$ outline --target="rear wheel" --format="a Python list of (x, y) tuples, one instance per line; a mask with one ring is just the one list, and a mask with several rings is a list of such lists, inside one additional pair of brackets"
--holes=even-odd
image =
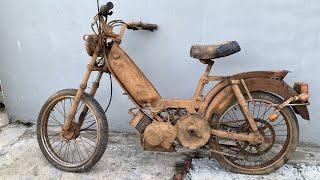
[(108, 126), (106, 117), (101, 107), (95, 99), (86, 93), (83, 94), (74, 118), (71, 125), (73, 129), (78, 126), (79, 117), (84, 107), (87, 107), (88, 110), (82, 125), (74, 136), (67, 138), (62, 134), (62, 127), (76, 95), (77, 89), (65, 89), (67, 90), (62, 90), (52, 95), (43, 106), (39, 114), (37, 126), (37, 137), (40, 148), (46, 159), (57, 168), (65, 171), (74, 172), (81, 172), (89, 170), (102, 156), (107, 146)]
[[(291, 108), (287, 107), (283, 108), (280, 112), (279, 118), (276, 121), (272, 122), (268, 120), (268, 116), (277, 108), (271, 104), (279, 104), (283, 101), (278, 97), (272, 94), (264, 92), (254, 92), (252, 95), (254, 102), (247, 101), (250, 110), (255, 120), (259, 131), (264, 136), (265, 142), (258, 144), (250, 143), (246, 141), (225, 139), (218, 137), (211, 137), (209, 144), (211, 148), (231, 154), (233, 156), (217, 155), (216, 157), (219, 163), (234, 172), (249, 174), (265, 174), (270, 173), (279, 168), (289, 160), (296, 149), (299, 137), (299, 129), (296, 117)], [(250, 133), (251, 130), (244, 117), (236, 100), (229, 107), (221, 116), (213, 119), (211, 124), (212, 128), (231, 132), (246, 133)]]

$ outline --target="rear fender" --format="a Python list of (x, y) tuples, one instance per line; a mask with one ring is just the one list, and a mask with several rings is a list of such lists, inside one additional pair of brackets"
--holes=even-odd
[[(254, 77), (252, 78), (248, 78), (244, 80), (248, 88), (249, 92), (261, 91), (268, 92), (272, 93), (285, 100), (289, 98), (298, 94), (295, 90), (282, 80), (272, 78), (264, 77)], [(230, 85), (228, 84), (230, 82), (223, 81), (216, 86), (220, 86), (221, 89), (219, 91), (216, 87), (212, 90), (218, 91), (211, 100), (212, 100), (206, 109), (205, 117), (211, 119), (212, 114), (215, 114), (219, 116), (223, 114), (228, 107), (230, 103), (237, 99), (236, 98)], [(292, 108), (294, 109), (295, 113), (300, 114), (302, 118), (308, 120), (310, 119), (308, 110), (306, 106), (296, 106)], [(244, 95), (247, 94), (241, 84), (240, 87)], [(224, 86), (225, 84), (229, 85)]]

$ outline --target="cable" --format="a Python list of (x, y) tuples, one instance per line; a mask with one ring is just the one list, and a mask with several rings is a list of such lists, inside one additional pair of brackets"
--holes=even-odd
[[(109, 108), (111, 104), (113, 92), (112, 79), (111, 75), (109, 72), (110, 87), (110, 96), (108, 104), (105, 110), (104, 111), (105, 114)], [(80, 130), (81, 131), (79, 132), (84, 131), (88, 129), (94, 125), (95, 123), (94, 121), (93, 123), (85, 128)]]
[(105, 114), (109, 108), (111, 104), (113, 93), (113, 89), (112, 80), (111, 73), (109, 73), (110, 88), (110, 95), (108, 104), (105, 110), (104, 111)]

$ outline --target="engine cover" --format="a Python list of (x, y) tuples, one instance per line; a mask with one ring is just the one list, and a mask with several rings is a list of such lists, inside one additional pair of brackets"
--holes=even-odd
[(207, 143), (209, 139), (211, 134), (210, 131), (210, 127), (208, 121), (202, 117), (198, 115), (193, 114), (191, 115), (187, 115), (180, 118), (177, 123), (177, 129), (178, 127), (177, 135), (177, 139), (181, 145), (187, 148), (191, 149), (195, 149), (199, 148)]
[(177, 130), (176, 126), (174, 126), (167, 122), (163, 122), (153, 121), (152, 123), (145, 128), (143, 136), (144, 138), (145, 143), (155, 147), (162, 147), (166, 149), (170, 149), (175, 139), (177, 134)]

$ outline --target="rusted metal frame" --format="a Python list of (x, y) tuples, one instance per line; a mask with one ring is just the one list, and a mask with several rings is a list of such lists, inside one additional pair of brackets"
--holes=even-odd
[(300, 94), (296, 96), (293, 96), (286, 100), (282, 103), (276, 106), (280, 109), (281, 109), (285, 107), (286, 106), (293, 106), (289, 103), (294, 102), (300, 100), (303, 98), (305, 98), (305, 96), (309, 96), (307, 94), (303, 93)]
[(204, 105), (200, 108), (199, 113), (205, 113), (208, 106), (214, 97), (222, 90), (226, 87), (230, 85), (229, 80), (232, 79), (239, 79), (256, 78), (260, 78), (258, 77), (265, 78), (279, 77), (282, 79), (285, 77), (288, 72), (289, 71), (283, 70), (279, 71), (257, 71), (245, 72), (237, 74), (230, 76), (215, 76), (209, 77), (211, 76), (207, 77), (210, 78), (213, 80), (218, 80), (223, 79), (222, 81), (213, 87), (205, 97), (203, 102), (202, 105)]
[[(214, 63), (213, 61), (209, 61), (207, 64), (206, 70), (205, 71), (202, 76), (201, 76), (196, 88), (193, 98), (194, 99), (160, 99), (160, 101), (156, 104), (159, 105), (160, 103), (160, 107), (152, 106), (151, 107), (151, 111), (157, 113), (164, 109), (171, 108), (186, 108), (189, 113), (196, 113), (196, 110), (203, 106), (202, 103), (203, 99), (202, 94), (205, 84), (209, 83), (208, 82), (208, 76)], [(152, 109), (155, 108), (154, 110)]]
[(226, 80), (230, 78), (230, 76), (207, 76), (206, 79), (208, 81), (222, 81)]
[(311, 104), (309, 103), (304, 103), (296, 104), (298, 103), (292, 104), (291, 103), (286, 106), (306, 106)]
[(244, 116), (246, 117), (247, 122), (248, 122), (250, 127), (254, 133), (259, 134), (260, 134), (257, 127), (253, 117), (249, 110), (249, 108), (239, 86), (238, 87), (239, 81), (240, 80), (230, 80), (231, 86), (238, 102), (240, 106)]
[[(280, 77), (282, 78), (289, 72), (285, 70), (279, 71), (255, 71), (242, 73), (231, 76), (209, 76), (209, 74), (213, 64), (213, 61), (209, 61), (205, 72), (201, 77), (198, 83), (196, 90), (194, 94), (193, 99), (196, 103), (200, 101), (199, 105), (200, 105), (198, 113), (201, 114), (205, 113), (206, 109), (208, 106), (213, 97), (222, 90), (222, 89), (230, 84), (228, 80), (231, 78), (236, 78), (241, 79), (239, 78), (260, 77)], [(204, 87), (208, 82), (209, 81), (222, 81), (215, 86), (214, 86), (212, 90), (207, 94), (205, 98), (203, 98), (202, 94)]]
[(208, 63), (205, 71), (199, 80), (199, 81), (194, 94), (193, 99), (197, 101), (203, 101), (204, 99), (202, 94), (205, 84), (208, 84), (208, 82), (207, 78), (211, 70), (212, 66), (214, 63), (213, 61), (209, 61)]
[(271, 122), (272, 120), (272, 122), (276, 120), (280, 114), (280, 112), (284, 107), (289, 106), (290, 106), (290, 103), (293, 102), (297, 101), (306, 102), (308, 99), (308, 94), (306, 93), (301, 93), (301, 94), (294, 96), (291, 97), (286, 100), (283, 103), (279, 104), (272, 105), (278, 108), (268, 117)]
[(107, 26), (107, 24), (105, 20), (101, 15), (99, 18), (101, 29), (102, 27), (102, 31), (106, 33), (107, 32), (109, 32)]
[(104, 37), (102, 38), (109, 39), (110, 39), (115, 42), (119, 42), (120, 44), (122, 37), (121, 35), (121, 38), (119, 34), (117, 34), (113, 33), (112, 28), (113, 27), (110, 27), (104, 19), (103, 17), (100, 17), (100, 22), (102, 29), (104, 33), (102, 36)]
[(278, 78), (282, 80), (289, 72), (288, 70), (281, 70), (277, 71), (255, 71), (245, 72), (237, 74), (230, 76), (230, 78), (235, 79), (243, 79), (256, 77), (255, 78), (261, 77)]
[(289, 103), (284, 101), (282, 104), (272, 104), (270, 105), (276, 107), (280, 107), (284, 108), (282, 107), (293, 106), (306, 106), (311, 104), (309, 102), (305, 103), (290, 103), (292, 102)]
[(195, 101), (191, 99), (160, 99), (160, 104), (162, 104), (162, 109), (175, 108), (185, 108), (190, 113), (196, 113), (196, 110), (200, 108), (201, 104), (201, 102), (199, 101)]
[[(111, 74), (116, 80), (119, 84), (120, 86), (124, 91), (124, 93), (123, 94), (128, 96), (129, 99), (135, 104), (138, 109), (141, 109), (144, 114), (147, 115), (142, 109), (143, 109), (142, 105), (139, 104), (139, 103), (134, 97), (125, 87), (122, 82), (121, 82), (117, 76), (113, 71), (113, 70), (110, 65), (109, 58), (110, 57), (114, 55), (111, 53), (107, 55), (109, 56), (107, 58), (106, 53), (105, 54), (106, 64), (107, 68)], [(154, 120), (161, 121), (163, 120), (158, 116), (157, 117), (156, 113), (152, 113), (152, 111), (151, 110), (151, 114)], [(118, 39), (116, 42), (115, 40), (113, 46), (119, 46), (120, 42)]]
[[(128, 97), (134, 105), (140, 109), (144, 109), (143, 108), (127, 89), (126, 89), (122, 83), (115, 74), (110, 66), (110, 62), (109, 61), (108, 62), (109, 58), (107, 58), (113, 54), (108, 54), (108, 57), (106, 53), (105, 52), (106, 65), (109, 71), (114, 78), (118, 83), (122, 89), (123, 89), (125, 93), (124, 94), (128, 96)], [(114, 45), (119, 45), (120, 42), (116, 41)], [(143, 111), (142, 111), (142, 112), (146, 113)]]
[(255, 104), (255, 102), (254, 102), (250, 92), (249, 92), (248, 88), (245, 83), (243, 79), (241, 79), (242, 86), (244, 87), (245, 91), (248, 96), (250, 101)]
[(122, 24), (120, 31), (118, 36), (120, 40), (121, 40), (124, 35), (125, 30), (127, 29), (127, 25), (126, 24)]
[[(236, 99), (230, 85), (229, 81), (222, 81), (213, 88), (208, 94), (202, 104), (203, 106), (200, 107), (199, 113), (201, 112), (205, 113), (206, 118), (210, 119), (212, 114), (222, 115), (222, 114), (227, 107), (229, 103), (230, 103)], [(260, 77), (244, 78), (247, 76), (241, 76), (243, 77), (248, 88), (251, 93), (257, 91), (264, 91), (273, 93), (284, 99), (287, 99), (293, 96), (298, 95), (296, 91), (285, 82), (277, 79), (265, 77)], [(307, 107), (304, 105), (299, 106), (293, 106), (294, 111), (302, 116), (304, 119), (308, 120), (310, 119)]]
[(240, 140), (245, 141), (256, 143), (260, 143), (262, 141), (261, 138), (257, 138), (257, 136), (253, 133), (247, 134), (241, 133), (229, 132), (220, 130), (212, 129), (211, 130), (211, 134), (220, 137), (230, 139)]
[(70, 128), (71, 124), (76, 112), (76, 110), (80, 102), (81, 98), (81, 97), (87, 86), (87, 83), (91, 74), (92, 70), (92, 69), (94, 66), (99, 53), (101, 49), (100, 45), (97, 45), (95, 49), (95, 52), (91, 59), (89, 65), (88, 63), (88, 67), (82, 80), (73, 102), (70, 110), (63, 126), (63, 131), (67, 132)]
[[(99, 88), (99, 84), (102, 77), (103, 73), (104, 72), (100, 71), (97, 76), (95, 81), (92, 83), (92, 87), (89, 93), (92, 97), (94, 97), (98, 88)], [(88, 111), (88, 107), (86, 106), (84, 106), (82, 111), (79, 117), (78, 123), (77, 124), (77, 129), (75, 129), (79, 132), (82, 125), (86, 116)]]

